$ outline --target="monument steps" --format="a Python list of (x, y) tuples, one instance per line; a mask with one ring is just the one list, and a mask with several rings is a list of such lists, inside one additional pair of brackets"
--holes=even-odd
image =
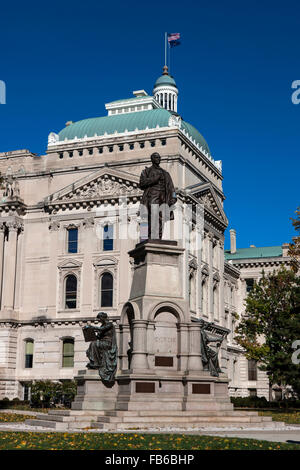
[(198, 428), (206, 429), (213, 428), (224, 428), (228, 430), (235, 428), (247, 429), (254, 428), (273, 430), (278, 429), (284, 429), (285, 425), (284, 423), (265, 420), (251, 421), (243, 421), (237, 420), (225, 421), (215, 420), (207, 418), (202, 421), (196, 419), (192, 421), (189, 418), (182, 421), (174, 420), (165, 421), (158, 418), (157, 416), (157, 420), (152, 421), (146, 420), (148, 421), (116, 422), (111, 422), (107, 423), (101, 422), (91, 423), (91, 427), (94, 429), (100, 429), (104, 431), (127, 431), (156, 429), (158, 428), (162, 430), (177, 429), (185, 430), (193, 428), (197, 429)]
[(211, 422), (222, 423), (220, 422), (229, 423), (253, 423), (272, 422), (272, 418), (265, 419), (259, 416), (215, 416), (171, 416), (166, 416), (158, 415), (156, 416), (150, 416), (146, 417), (140, 416), (135, 417), (131, 416), (115, 417), (98, 417), (97, 422), (100, 423), (146, 423), (154, 423), (158, 421), (166, 423), (178, 423), (185, 422), (194, 423)]
[[(232, 408), (228, 411), (203, 411), (205, 410), (197, 411), (174, 411), (176, 410), (159, 411), (159, 416), (174, 416), (172, 417), (183, 416), (187, 417), (190, 416), (232, 416), (233, 414)], [(107, 417), (134, 416), (142, 416), (146, 417), (155, 415), (154, 411), (105, 411), (103, 416)], [(254, 411), (234, 411), (234, 416), (258, 416), (258, 412)]]
[(48, 414), (40, 413), (33, 419), (26, 420), (25, 424), (34, 426), (50, 428), (56, 431), (79, 430), (84, 430), (88, 428), (97, 429), (105, 431), (122, 431), (134, 429), (169, 428), (176, 428), (185, 429), (201, 427), (201, 428), (222, 427), (229, 429), (233, 427), (245, 428), (245, 429), (253, 427), (257, 428), (280, 429), (284, 428), (284, 423), (278, 422), (273, 422), (271, 417), (265, 417), (259, 416), (257, 412), (237, 411), (174, 411), (170, 410), (162, 411), (102, 411), (54, 410), (50, 410)]

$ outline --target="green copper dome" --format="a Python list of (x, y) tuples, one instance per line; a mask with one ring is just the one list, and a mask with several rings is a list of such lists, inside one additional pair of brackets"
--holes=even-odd
[(154, 89), (158, 86), (166, 85), (173, 86), (177, 88), (176, 83), (174, 79), (174, 78), (169, 75), (165, 74), (162, 74), (156, 81), (154, 87)]
[[(116, 134), (126, 132), (124, 131), (132, 132), (136, 130), (155, 129), (169, 126), (169, 120), (173, 113), (163, 108), (158, 109), (120, 114), (86, 119), (70, 124), (59, 132), (59, 141), (78, 139), (82, 139), (86, 137), (90, 137)], [(181, 129), (184, 129), (191, 139), (204, 148), (210, 156), (210, 150), (205, 140), (195, 127), (185, 121), (181, 121)]]

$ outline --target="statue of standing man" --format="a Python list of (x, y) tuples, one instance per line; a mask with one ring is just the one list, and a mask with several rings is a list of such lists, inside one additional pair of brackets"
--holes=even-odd
[(156, 152), (151, 155), (152, 166), (145, 168), (142, 172), (140, 178), (140, 188), (144, 191), (141, 202), (141, 219), (148, 222), (148, 239), (162, 239), (164, 223), (168, 220), (174, 220), (174, 215), (172, 209), (170, 212), (170, 207), (174, 205), (177, 199), (174, 186), (170, 174), (160, 167), (161, 156)]

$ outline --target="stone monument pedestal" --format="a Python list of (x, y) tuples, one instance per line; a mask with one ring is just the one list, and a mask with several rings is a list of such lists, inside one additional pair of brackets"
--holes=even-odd
[[(131, 359), (126, 370), (121, 370), (117, 377), (118, 387), (116, 410), (128, 411), (159, 410), (181, 411), (190, 410), (233, 410), (228, 394), (228, 380), (226, 376), (212, 377), (208, 371), (204, 371), (201, 358), (201, 336), (199, 323), (190, 321), (189, 307), (184, 290), (184, 264), (183, 259), (184, 249), (178, 247), (176, 241), (148, 240), (138, 244), (129, 254), (133, 259), (134, 271), (130, 297), (122, 312), (121, 320), (121, 349), (125, 353), (128, 342), (128, 329), (131, 333), (130, 343), (132, 343)], [(126, 336), (122, 335), (123, 331), (127, 331)]]
[(117, 383), (115, 382), (110, 385), (105, 385), (100, 379), (98, 370), (92, 370), (86, 369), (78, 372), (78, 376), (74, 377), (77, 383), (77, 393), (73, 402), (72, 403), (72, 410), (94, 410), (98, 411), (105, 410), (114, 410), (116, 401), (117, 391)]

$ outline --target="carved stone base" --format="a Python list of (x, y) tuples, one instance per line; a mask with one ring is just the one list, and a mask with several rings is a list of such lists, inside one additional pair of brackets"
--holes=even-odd
[(115, 410), (117, 391), (117, 383), (106, 385), (101, 381), (97, 370), (81, 370), (75, 378), (77, 385), (77, 394), (72, 404), (72, 410)]
[(152, 370), (152, 374), (131, 373), (118, 375), (117, 379), (118, 383), (118, 394), (116, 404), (116, 410), (131, 411), (156, 410), (154, 411), (165, 410), (181, 411), (194, 410), (233, 411), (233, 406), (228, 396), (228, 379), (224, 377), (213, 378), (205, 371), (199, 374), (185, 376), (175, 370), (172, 374), (168, 371), (159, 373)]

